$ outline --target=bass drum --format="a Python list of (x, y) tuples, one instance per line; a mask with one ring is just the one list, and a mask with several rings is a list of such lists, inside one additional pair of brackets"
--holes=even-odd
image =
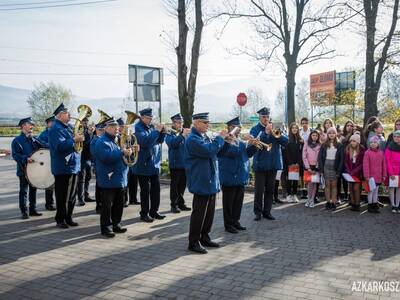
[(55, 178), (51, 172), (51, 162), (50, 151), (47, 149), (39, 149), (33, 153), (31, 157), (34, 161), (32, 163), (28, 163), (26, 167), (26, 177), (29, 183), (34, 187), (38, 189), (47, 189), (52, 188), (55, 182)]

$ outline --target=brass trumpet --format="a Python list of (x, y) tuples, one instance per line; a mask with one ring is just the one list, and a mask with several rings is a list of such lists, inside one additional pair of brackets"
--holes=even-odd
[(123, 156), (123, 160), (126, 165), (128, 166), (132, 166), (137, 163), (138, 155), (137, 140), (135, 136), (131, 133), (130, 127), (135, 121), (139, 116), (133, 112), (126, 110), (125, 112), (127, 115), (126, 123), (123, 128), (120, 139), (120, 146), (122, 149), (125, 148), (129, 149), (130, 147), (132, 150), (132, 155), (128, 157), (127, 156)]

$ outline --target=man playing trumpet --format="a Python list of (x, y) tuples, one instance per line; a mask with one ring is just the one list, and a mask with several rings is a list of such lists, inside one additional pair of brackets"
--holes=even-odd
[(283, 134), (278, 135), (274, 132), (272, 123), (269, 120), (270, 112), (268, 108), (264, 107), (258, 111), (260, 122), (250, 130), (250, 134), (254, 137), (258, 138), (262, 143), (268, 145), (268, 147), (263, 147), (255, 153), (253, 160), (253, 167), (255, 174), (255, 186), (254, 207), (255, 221), (261, 220), (261, 215), (268, 220), (275, 220), (271, 213), (274, 189), (277, 170), (282, 169), (281, 154), (281, 146), (285, 146), (289, 139)]
[(173, 130), (169, 131), (165, 139), (168, 146), (168, 159), (171, 177), (170, 193), (171, 207), (171, 213), (178, 213), (181, 211), (190, 211), (191, 209), (186, 206), (183, 196), (186, 186), (186, 177), (185, 173), (183, 155), (184, 157), (184, 146), (185, 140), (191, 129), (183, 128), (183, 120), (182, 115), (179, 113), (171, 117), (172, 125)]
[(160, 203), (160, 184), (159, 179), (161, 159), (161, 149), (160, 144), (164, 143), (165, 133), (165, 124), (157, 124), (155, 127), (152, 123), (153, 116), (151, 108), (147, 108), (140, 111), (140, 120), (135, 125), (135, 135), (140, 148), (137, 162), (133, 167), (133, 173), (137, 175), (140, 188), (141, 209), (140, 214), (140, 219), (145, 222), (149, 223), (154, 221), (154, 219), (163, 219), (166, 217), (159, 214), (158, 211)]
[[(232, 233), (238, 233), (238, 230), (245, 230), (246, 228), (241, 225), (240, 220), (241, 211), (244, 197), (244, 189), (248, 182), (249, 178), (249, 171), (250, 165), (249, 158), (254, 155), (257, 149), (256, 147), (252, 146), (247, 147), (245, 142), (241, 141), (239, 138), (241, 127), (239, 116), (225, 123), (227, 124), (227, 129), (230, 134), (225, 140), (225, 144), (218, 154), (219, 170), (220, 180), (222, 192), (223, 212), (225, 231)], [(253, 139), (249, 139), (249, 143), (254, 144), (257, 142)]]

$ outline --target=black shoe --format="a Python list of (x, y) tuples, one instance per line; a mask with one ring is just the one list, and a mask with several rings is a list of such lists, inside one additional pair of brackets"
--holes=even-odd
[(75, 227), (79, 225), (79, 224), (71, 220), (67, 221), (66, 220), (66, 224), (72, 227)]
[(352, 204), (351, 208), (349, 209), (352, 211), (359, 212), (360, 210), (360, 205)]
[(186, 205), (183, 205), (178, 207), (181, 211), (191, 211), (191, 208), (187, 207)]
[(326, 210), (330, 210), (332, 208), (332, 204), (330, 202), (326, 202), (325, 207)]
[(132, 205), (140, 205), (140, 202), (138, 201), (130, 201), (129, 204)]
[(274, 200), (274, 201), (279, 204), (280, 204), (284, 203), (281, 199), (277, 198)]
[(180, 213), (181, 211), (179, 208), (175, 207), (171, 207), (171, 212), (174, 213)]
[(379, 207), (378, 203), (374, 203), (372, 204), (373, 206), (373, 212), (376, 213), (380, 213), (379, 208)]
[(246, 227), (242, 226), (239, 222), (239, 224), (236, 224), (234, 225), (235, 229), (243, 231), (244, 230), (246, 230)]
[(81, 206), (85, 206), (86, 202), (85, 204), (85, 201), (81, 200), (83, 201), (78, 201), (78, 204), (76, 205)]
[(270, 220), (275, 220), (275, 218), (270, 214), (265, 214), (264, 213), (263, 218)]
[(201, 254), (206, 254), (208, 253), (206, 249), (198, 242), (190, 244), (189, 243), (188, 250), (194, 252)]
[(46, 210), (50, 211), (54, 211), (57, 209), (52, 205), (46, 205), (45, 208)]
[(103, 232), (101, 233), (104, 237), (109, 238), (113, 238), (115, 237), (115, 233), (108, 231), (107, 232)]
[(62, 223), (57, 223), (57, 227), (61, 229), (66, 229), (70, 227), (64, 222), (60, 222)]
[(372, 204), (368, 204), (368, 209), (366, 210), (370, 213), (376, 213), (374, 203)]
[(42, 216), (42, 213), (38, 213), (35, 209), (34, 211), (30, 211), (29, 214), (29, 216)]
[(141, 220), (147, 223), (151, 223), (155, 220), (154, 219), (146, 215), (147, 216), (141, 216), (140, 219)]
[(256, 215), (254, 219), (254, 221), (260, 221), (261, 219), (261, 215)]
[(123, 233), (127, 232), (127, 228), (123, 228), (118, 226), (119, 227), (113, 227), (113, 232), (116, 233)]
[(152, 217), (154, 219), (161, 220), (165, 218), (165, 216), (163, 215), (161, 215), (157, 213), (153, 214), (155, 215), (150, 215), (150, 217)]
[(335, 203), (331, 203), (331, 209), (332, 211), (336, 211), (337, 205)]
[(29, 219), (29, 217), (27, 213), (25, 211), (23, 214), (22, 212), (21, 218), (24, 219)]
[(238, 233), (238, 230), (235, 228), (231, 226), (227, 226), (229, 227), (225, 227), (225, 231), (229, 233), (236, 234)]
[(86, 197), (85, 200), (85, 202), (96, 202), (96, 200), (89, 197)]
[(221, 246), (217, 243), (210, 240), (200, 240), (201, 245), (206, 246), (204, 247), (208, 247), (217, 248)]
[(314, 204), (320, 203), (319, 199), (320, 198), (316, 197), (314, 199)]

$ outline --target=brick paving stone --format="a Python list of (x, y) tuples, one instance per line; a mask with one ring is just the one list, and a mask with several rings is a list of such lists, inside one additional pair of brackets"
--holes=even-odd
[[(399, 280), (400, 268), (400, 216), (391, 214), (386, 206), (379, 215), (354, 213), (345, 208), (333, 213), (325, 211), (323, 202), (314, 209), (305, 209), (302, 203), (274, 206), (273, 215), (278, 219), (273, 222), (267, 221), (253, 222), (253, 194), (246, 194), (241, 221), (248, 229), (235, 235), (230, 235), (224, 231), (221, 204), (221, 195), (217, 195), (217, 205), (211, 237), (223, 245), (218, 249), (211, 249), (207, 255), (193, 255), (186, 250), (190, 213), (169, 214), (169, 188), (163, 184), (161, 191), (161, 212), (167, 215), (167, 219), (149, 224), (141, 223), (138, 216), (140, 206), (130, 206), (124, 210), (123, 223), (128, 229), (127, 234), (119, 235), (113, 240), (103, 239), (99, 233), (99, 216), (94, 213), (94, 202), (75, 209), (74, 218), (81, 226), (61, 231), (54, 226), (54, 212), (43, 211), (43, 216), (26, 220), (20, 220), (18, 208), (18, 182), (15, 176), (15, 163), (6, 159), (0, 159), (0, 269), (0, 299), (113, 299), (319, 299), (400, 299), (400, 293), (388, 292), (371, 293), (351, 291), (353, 282)], [(38, 209), (42, 211), (44, 204), (44, 191), (38, 191)], [(191, 204), (192, 195), (186, 194), (187, 204)], [(93, 182), (90, 189), (93, 195)]]

